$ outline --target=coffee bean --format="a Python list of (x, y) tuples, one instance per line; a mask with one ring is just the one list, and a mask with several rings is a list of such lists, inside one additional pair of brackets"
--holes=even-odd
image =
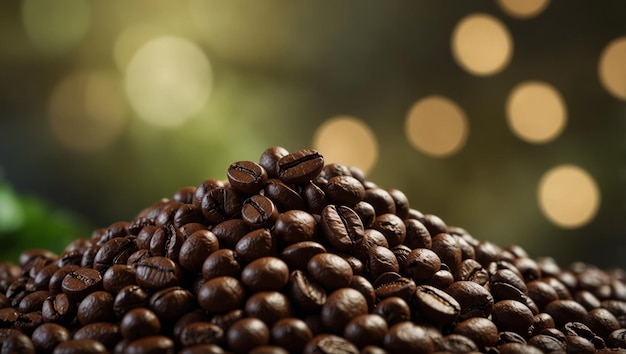
[(492, 312), (494, 305), (494, 301), (492, 295), (483, 287), (474, 282), (468, 281), (457, 281), (450, 285), (445, 291), (455, 299), (459, 304), (461, 308), (459, 316), (460, 321), (473, 317), (483, 317), (487, 318)]
[(174, 320), (186, 313), (192, 310), (195, 306), (195, 298), (193, 294), (184, 288), (178, 287), (169, 287), (156, 292), (149, 298), (149, 308), (162, 320)]
[(367, 261), (368, 274), (370, 279), (376, 279), (384, 273), (391, 272), (398, 273), (400, 269), (397, 259), (394, 253), (390, 249), (383, 247), (379, 246), (375, 246), (370, 248)]
[(95, 255), (93, 266), (96, 270), (103, 272), (114, 264), (126, 264), (128, 257), (137, 250), (133, 237), (116, 237), (103, 244)]
[(263, 194), (275, 204), (279, 211), (301, 210), (305, 210), (306, 206), (305, 202), (298, 192), (283, 182), (276, 178), (273, 178), (268, 180), (264, 187)]
[(459, 304), (453, 297), (441, 290), (428, 285), (420, 285), (417, 288), (413, 298), (418, 315), (440, 325), (452, 324), (458, 317), (462, 308)]
[(251, 161), (238, 161), (240, 162), (235, 162), (230, 165), (227, 172), (227, 176), (231, 186), (240, 192), (250, 195), (254, 194), (263, 189), (268, 179), (268, 175), (265, 169), (260, 165)]
[(125, 313), (134, 308), (141, 307), (146, 307), (149, 294), (142, 288), (137, 285), (128, 285), (121, 289), (116, 295), (113, 304), (113, 311), (117, 317), (122, 317)]
[(269, 177), (274, 178), (278, 177), (278, 167), (277, 162), (283, 157), (289, 154), (289, 153), (284, 147), (275, 146), (267, 149), (262, 153), (259, 160), (259, 164), (266, 170)]
[(276, 220), (274, 227), (274, 231), (278, 238), (289, 244), (305, 241), (309, 241), (313, 240), (317, 229), (317, 220), (310, 214), (301, 210), (290, 210), (279, 215)]
[(137, 284), (148, 289), (156, 290), (178, 285), (182, 276), (180, 268), (175, 262), (165, 257), (156, 256), (154, 257), (146, 258), (138, 263), (136, 275)]
[(498, 335), (498, 329), (492, 321), (486, 318), (480, 317), (474, 317), (465, 320), (457, 324), (453, 331), (454, 334), (462, 335), (473, 341), (479, 351), (484, 351), (488, 347), (495, 346), (499, 338)]
[(195, 232), (185, 239), (180, 248), (178, 259), (181, 266), (186, 270), (191, 271), (196, 273), (201, 272), (204, 261), (208, 256), (219, 249), (219, 244), (218, 239), (213, 232), (206, 230), (201, 230)]
[(158, 334), (161, 328), (161, 323), (155, 313), (146, 308), (135, 308), (127, 312), (122, 318), (120, 324), (120, 330), (122, 335), (125, 339), (132, 340), (139, 338)]
[(0, 328), (0, 352), (9, 354), (10, 353), (31, 354), (35, 354), (35, 349), (33, 343), (30, 338), (18, 330), (12, 329)]
[(115, 264), (106, 270), (103, 275), (103, 286), (104, 290), (110, 293), (115, 294), (119, 292), (123, 287), (136, 284), (136, 269), (128, 265), (122, 264)]
[(610, 348), (626, 348), (626, 329), (622, 328), (621, 328), (610, 333), (607, 339), (606, 345)]
[(493, 308), (492, 319), (500, 331), (509, 331), (514, 332), (524, 337), (528, 337), (530, 327), (533, 322), (533, 315), (529, 308), (524, 304), (514, 300), (503, 300), (496, 303)]
[(364, 230), (363, 225), (358, 215), (353, 210), (346, 206), (327, 205), (322, 212), (321, 217), (322, 217), (321, 226), (327, 241), (338, 250), (345, 252), (350, 250), (364, 235)]
[(174, 342), (170, 339), (164, 336), (156, 335), (154, 336), (150, 336), (144, 337), (131, 341), (125, 349), (125, 353), (130, 354), (174, 354)]
[(244, 197), (238, 192), (232, 188), (228, 187), (221, 188), (215, 188), (210, 190), (202, 197), (201, 204), (202, 212), (206, 219), (209, 223), (215, 225), (229, 219), (234, 218), (240, 215)]
[(176, 262), (177, 262), (180, 250), (184, 241), (184, 237), (180, 231), (175, 226), (170, 224), (159, 228), (155, 230), (150, 241), (150, 251), (153, 256), (166, 257)]
[(473, 352), (478, 352), (478, 347), (473, 341), (473, 340), (463, 335), (452, 333), (454, 334), (449, 334), (441, 338), (434, 341), (435, 345), (435, 350), (439, 352), (466, 353)]
[(372, 247), (379, 246), (389, 248), (388, 243), (384, 235), (380, 232), (376, 230), (372, 229), (365, 229), (364, 233), (362, 238), (358, 239), (356, 243), (352, 249), (352, 253), (358, 258), (363, 261), (368, 261), (369, 257), (369, 252)]
[(262, 257), (271, 256), (275, 256), (277, 245), (269, 229), (257, 229), (248, 233), (237, 242), (235, 249), (238, 259), (241, 263), (245, 264)]
[(500, 354), (540, 354), (544, 352), (535, 347), (528, 344), (516, 343), (507, 343), (498, 347)]
[(81, 301), (85, 296), (94, 291), (96, 291), (102, 288), (102, 276), (97, 270), (89, 268), (78, 268), (67, 274), (64, 278), (61, 285), (63, 291), (71, 301)]
[(175, 212), (173, 218), (173, 224), (176, 228), (180, 228), (184, 225), (192, 223), (206, 224), (207, 222), (203, 214), (200, 206), (196, 206), (191, 204), (182, 204)]
[(288, 317), (278, 320), (271, 328), (271, 341), (281, 347), (291, 352), (301, 352), (308, 341), (310, 341), (313, 337), (313, 333), (305, 322), (300, 319), (292, 317)]
[(376, 314), (365, 314), (354, 317), (345, 327), (342, 336), (360, 348), (370, 345), (382, 346), (383, 344), (384, 338), (388, 330), (387, 322), (380, 316)]
[(334, 353), (351, 354), (358, 354), (359, 352), (358, 348), (353, 344), (347, 340), (339, 336), (331, 334), (321, 334), (314, 337), (309, 341), (307, 343), (302, 353), (305, 354), (330, 354)]
[(349, 321), (356, 316), (368, 313), (367, 302), (363, 295), (355, 289), (347, 288), (341, 288), (332, 292), (328, 297), (321, 310), (322, 322), (325, 326), (334, 331), (341, 333)]
[(219, 345), (213, 344), (198, 344), (200, 345), (195, 345), (187, 347), (179, 351), (178, 354), (220, 354), (227, 353)]
[(410, 277), (410, 278), (419, 283), (423, 282), (429, 279), (439, 270), (441, 263), (439, 256), (436, 253), (429, 249), (423, 248), (416, 248), (411, 251), (402, 265), (402, 271)]
[[(390, 272), (380, 275), (375, 282), (375, 294), (377, 299), (384, 299), (390, 297), (398, 297), (404, 299), (402, 300), (410, 301), (416, 290), (416, 283), (411, 279), (403, 277), (396, 273)], [(387, 278), (386, 275), (390, 275), (395, 273), (397, 276), (390, 279), (380, 279), (383, 278)]]
[(260, 291), (279, 290), (288, 283), (289, 275), (289, 269), (286, 263), (280, 259), (275, 257), (263, 257), (251, 262), (245, 266), (241, 274), (241, 281), (247, 288), (255, 292)]
[(91, 339), (72, 339), (60, 343), (54, 348), (53, 354), (103, 354), (108, 353), (106, 347), (101, 343), (95, 340)]
[(301, 270), (293, 270), (290, 274), (287, 287), (290, 297), (296, 306), (305, 311), (313, 312), (318, 311), (327, 300), (326, 292), (323, 287), (316, 282), (305, 272)]
[(235, 353), (247, 353), (256, 347), (268, 344), (270, 339), (270, 333), (269, 329), (264, 322), (256, 318), (244, 318), (237, 321), (231, 325), (226, 334), (227, 343), (230, 349)]
[(383, 317), (389, 326), (393, 325), (400, 322), (409, 321), (411, 317), (411, 309), (406, 301), (398, 297), (390, 297), (380, 300), (375, 307), (373, 312)]
[(256, 229), (264, 227), (271, 227), (275, 222), (278, 217), (278, 210), (272, 201), (267, 197), (257, 194), (245, 200), (243, 204), (241, 212), (242, 214), (242, 219), (249, 225), (251, 229)]
[(117, 324), (108, 322), (95, 322), (78, 329), (73, 335), (73, 339), (93, 339), (103, 344), (110, 351), (112, 351), (117, 343), (122, 340), (122, 335), (119, 327)]
[(424, 282), (424, 285), (430, 285), (442, 289), (447, 289), (454, 281), (454, 277), (450, 271), (443, 269), (438, 270), (440, 271), (435, 272), (431, 278)]
[(345, 175), (337, 175), (339, 176), (334, 176), (328, 179), (328, 183), (325, 188), (326, 195), (333, 203), (342, 205), (353, 206), (357, 203), (362, 200), (365, 194), (365, 190), (360, 181), (353, 177)]
[(453, 274), (456, 272), (460, 265), (462, 258), (462, 252), (460, 247), (455, 237), (449, 234), (445, 233), (435, 234), (432, 238), (432, 250), (438, 255), (441, 260), (441, 262), (446, 264), (450, 269)]
[(457, 270), (455, 274), (455, 280), (462, 281), (471, 281), (475, 282), (480, 285), (486, 285), (489, 281), (489, 275), (486, 269), (484, 269), (480, 263), (473, 259), (469, 258), (462, 261), (460, 266)]
[(240, 281), (235, 278), (227, 276), (221, 276), (208, 280), (200, 289), (197, 296), (198, 305), (202, 308), (210, 313), (224, 313), (240, 307), (244, 303), (245, 297), (245, 291)]
[(377, 213), (378, 216), (376, 217), (371, 226), (372, 228), (377, 230), (382, 233), (385, 237), (390, 247), (394, 247), (403, 243), (405, 239), (406, 235), (406, 227), (403, 220), (394, 214), (390, 213), (381, 214)]
[(43, 303), (41, 312), (44, 322), (52, 322), (64, 325), (71, 323), (75, 318), (77, 311), (77, 307), (75, 302), (71, 301), (65, 293), (49, 296)]
[(213, 323), (207, 322), (192, 322), (183, 327), (179, 336), (181, 344), (185, 347), (202, 344), (222, 344), (225, 338), (223, 329)]
[(60, 343), (71, 339), (72, 337), (68, 329), (55, 323), (45, 323), (34, 329), (32, 336), (32, 343), (37, 353), (52, 353), (55, 347)]
[(526, 302), (527, 293), (528, 293), (527, 287), (523, 280), (516, 274), (514, 272), (507, 269), (500, 269), (490, 276), (491, 291), (496, 302), (502, 300), (510, 299), (522, 302)]
[(79, 321), (83, 326), (95, 322), (111, 322), (115, 321), (115, 316), (113, 311), (114, 297), (109, 292), (103, 291), (96, 291), (86, 296), (80, 303), (78, 307), (77, 317)]
[(406, 219), (405, 224), (406, 234), (404, 244), (412, 249), (419, 248), (425, 248), (430, 249), (432, 246), (432, 240), (431, 235), (428, 230), (419, 220), (415, 219)]
[(588, 313), (584, 318), (582, 323), (589, 327), (595, 334), (605, 339), (607, 338), (610, 333), (620, 328), (620, 324), (618, 320), (609, 310), (602, 308), (598, 308), (590, 311)]
[(290, 184), (303, 184), (314, 178), (322, 169), (324, 165), (323, 156), (317, 151), (308, 149), (304, 149), (286, 155), (279, 159), (276, 166), (277, 166), (278, 177), (284, 182)]
[(301, 187), (301, 195), (305, 202), (308, 211), (314, 214), (321, 214), (323, 210), (327, 205), (328, 198), (325, 193), (322, 189), (312, 182), (308, 182)]
[(533, 346), (545, 352), (565, 352), (567, 347), (566, 342), (552, 336), (539, 334), (532, 337), (528, 340), (528, 344)]
[(433, 353), (435, 349), (434, 343), (425, 330), (420, 326), (408, 321), (402, 321), (390, 327), (384, 338), (384, 349), (391, 353)]
[(234, 251), (227, 249), (220, 249), (210, 254), (204, 261), (202, 267), (202, 275), (205, 280), (209, 280), (221, 276), (238, 277), (241, 271), (241, 267)]
[(368, 305), (368, 311), (372, 310), (376, 302), (376, 294), (375, 290), (373, 286), (368, 279), (362, 276), (358, 275), (353, 275), (350, 282), (349, 287), (354, 289), (360, 292), (365, 298)]
[(348, 287), (353, 274), (350, 264), (341, 257), (332, 253), (322, 253), (312, 256), (307, 265), (307, 269), (312, 278), (318, 283), (328, 290), (333, 290), (344, 287)]
[(279, 319), (292, 316), (293, 307), (289, 299), (282, 293), (275, 291), (262, 291), (254, 294), (247, 299), (244, 306), (245, 312), (248, 316), (260, 319), (269, 327), (273, 326)]
[(555, 322), (556, 326), (560, 328), (568, 322), (581, 322), (587, 314), (587, 312), (583, 306), (576, 302), (572, 300), (555, 300), (546, 305), (544, 311), (552, 316)]
[(197, 207), (201, 207), (203, 198), (211, 189), (221, 188), (225, 187), (224, 183), (220, 180), (214, 179), (207, 179), (195, 188), (195, 191), (193, 197), (192, 204)]
[(550, 328), (554, 328), (555, 324), (553, 318), (548, 314), (543, 312), (533, 316), (533, 333), (531, 334), (535, 335), (539, 334), (544, 330)]
[(21, 300), (18, 306), (18, 310), (22, 313), (27, 313), (35, 311), (41, 311), (42, 305), (45, 300), (49, 297), (50, 293), (46, 290), (40, 290), (28, 294)]

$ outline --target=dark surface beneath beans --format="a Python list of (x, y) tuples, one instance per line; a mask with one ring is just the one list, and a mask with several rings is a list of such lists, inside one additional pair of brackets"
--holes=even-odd
[(0, 353), (398, 353), (477, 352), (495, 354), (520, 353), (626, 353), (626, 270), (602, 269), (579, 261), (563, 268), (550, 257), (532, 258), (519, 245), (502, 246), (473, 237), (469, 232), (419, 208), (401, 191), (369, 182), (361, 170), (336, 163), (325, 164), (322, 153), (309, 149), (290, 152), (281, 147), (271, 147), (261, 153), (259, 161), (235, 161), (226, 170), (227, 180), (208, 179), (193, 187), (186, 186), (140, 211), (133, 219), (112, 223), (68, 245), (59, 256), (45, 249), (24, 250), (17, 264), (0, 263)]

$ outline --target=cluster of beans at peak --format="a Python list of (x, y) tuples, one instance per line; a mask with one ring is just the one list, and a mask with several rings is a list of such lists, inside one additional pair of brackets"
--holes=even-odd
[(465, 229), (446, 225), (442, 218), (416, 210), (400, 190), (383, 188), (366, 179), (361, 170), (339, 164), (325, 164), (321, 153), (308, 149), (290, 153), (281, 147), (271, 147), (262, 153), (259, 162), (241, 161), (230, 164), (226, 180), (209, 179), (194, 187), (186, 187), (144, 209), (133, 220), (116, 222), (68, 245), (59, 256), (43, 249), (24, 250), (17, 264), (0, 263), (0, 353), (370, 353), (626, 353), (626, 273), (619, 269), (602, 269), (580, 262), (561, 269), (551, 257), (530, 258), (520, 246), (503, 247), (473, 238)]

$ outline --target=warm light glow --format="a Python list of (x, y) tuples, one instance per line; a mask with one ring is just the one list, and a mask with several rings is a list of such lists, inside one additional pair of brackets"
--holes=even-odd
[(86, 152), (100, 150), (107, 147), (115, 141), (122, 133), (125, 125), (126, 112), (123, 97), (120, 92), (118, 82), (107, 73), (97, 72), (89, 74), (77, 74), (64, 78), (54, 90), (49, 101), (49, 120), (53, 134), (65, 146), (75, 151)]
[(567, 117), (566, 106), (561, 96), (557, 90), (551, 86), (542, 82), (530, 81), (519, 84), (511, 91), (506, 104), (507, 121), (513, 133), (521, 139), (533, 143), (545, 143), (554, 139), (560, 135), (566, 125)]
[(509, 15), (516, 18), (524, 19), (528, 19), (536, 16), (543, 12), (549, 4), (550, 0), (498, 0), (497, 2), (504, 11)]
[(142, 46), (135, 54), (128, 65), (126, 75), (126, 91), (131, 103), (141, 118), (152, 124), (160, 126), (173, 126), (180, 125), (202, 109), (208, 99), (212, 83), (212, 76), (211, 69), (208, 59), (198, 46), (184, 39), (170, 36), (166, 36), (153, 39)]
[(511, 36), (506, 28), (498, 19), (486, 14), (473, 14), (465, 17), (458, 23), (453, 33), (451, 43), (453, 56), (460, 66), (471, 74), (480, 76), (491, 75), (498, 73), (506, 67), (510, 61), (513, 49), (513, 44)]
[(317, 130), (313, 139), (313, 146), (324, 155), (324, 161), (330, 162), (339, 163), (360, 168), (366, 173), (370, 171), (376, 162), (378, 155), (378, 146), (376, 138), (371, 129), (364, 123), (357, 118), (346, 116), (339, 116), (328, 120), (321, 125)]
[(544, 174), (539, 183), (538, 190), (538, 199), (539, 205), (543, 213), (551, 222), (560, 227), (565, 228), (575, 228), (583, 226), (592, 220), (598, 209), (600, 202), (600, 195), (598, 187), (593, 178), (583, 169), (574, 165), (561, 165), (551, 169)]
[(447, 98), (439, 96), (430, 96), (415, 103), (408, 114), (405, 126), (405, 131), (410, 142), (415, 148), (427, 154), (439, 157), (443, 157), (451, 155), (459, 151), (463, 146), (467, 138), (469, 128), (465, 114), (457, 104)]
[(626, 37), (621, 37), (610, 42), (602, 52), (599, 63), (599, 75), (600, 81), (604, 88), (612, 95), (621, 100), (626, 100)]
[(26, 0), (22, 2), (22, 19), (26, 33), (31, 41), (38, 47), (47, 52), (56, 52), (63, 51), (77, 44), (84, 36), (87, 31), (91, 20), (90, 11), (90, 4), (83, 0), (66, 0), (50, 1)]
[(125, 72), (128, 64), (131, 60), (133, 56), (143, 44), (156, 37), (163, 34), (163, 32), (154, 26), (146, 24), (137, 24), (123, 31), (115, 40), (113, 48), (113, 56), (117, 67), (121, 72)]

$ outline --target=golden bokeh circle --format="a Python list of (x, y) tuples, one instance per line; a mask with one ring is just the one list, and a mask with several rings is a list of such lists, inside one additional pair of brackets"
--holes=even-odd
[(626, 100), (626, 37), (620, 37), (610, 42), (603, 51), (600, 57), (598, 71), (600, 81), (603, 87), (613, 96), (621, 100)]
[(536, 16), (540, 14), (549, 6), (550, 0), (497, 0), (498, 5), (509, 15), (516, 18), (523, 19), (528, 19)]

